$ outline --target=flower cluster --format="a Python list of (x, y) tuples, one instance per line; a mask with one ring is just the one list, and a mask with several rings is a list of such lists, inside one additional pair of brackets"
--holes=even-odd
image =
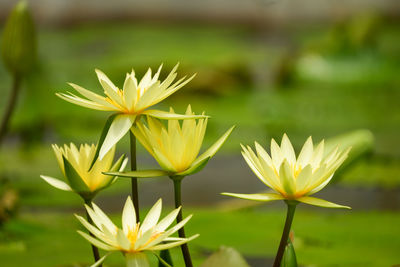
[[(84, 199), (87, 215), (86, 219), (79, 215), (75, 215), (88, 232), (78, 231), (93, 247), (95, 262), (94, 266), (100, 266), (108, 254), (100, 258), (97, 248), (112, 252), (119, 251), (125, 256), (127, 266), (146, 267), (150, 265), (146, 254), (181, 246), (186, 267), (193, 267), (187, 243), (198, 236), (185, 237), (184, 226), (190, 220), (191, 215), (183, 219), (181, 197), (181, 182), (184, 177), (200, 171), (222, 146), (235, 128), (230, 128), (212, 145), (205, 152), (200, 153), (207, 126), (208, 118), (204, 113), (196, 115), (189, 104), (185, 114), (176, 114), (172, 108), (167, 112), (150, 108), (175, 92), (191, 80), (184, 77), (176, 81), (177, 64), (162, 82), (159, 79), (162, 66), (153, 76), (150, 68), (139, 82), (133, 70), (127, 74), (121, 90), (102, 72), (96, 69), (97, 76), (106, 96), (99, 95), (75, 84), (70, 84), (82, 97), (69, 93), (60, 93), (56, 95), (67, 101), (91, 109), (113, 112), (107, 120), (97, 145), (84, 144), (78, 148), (74, 144), (61, 146), (53, 145), (54, 152), (66, 182), (47, 176), (41, 176), (46, 182), (59, 189), (76, 192)], [(291, 255), (295, 255), (293, 246), (288, 241), (289, 233), (296, 205), (302, 203), (331, 208), (350, 208), (310, 196), (324, 188), (347, 157), (350, 149), (325, 149), (324, 140), (315, 147), (310, 136), (297, 156), (289, 139), (284, 133), (280, 146), (272, 139), (269, 153), (255, 141), (255, 151), (249, 146), (242, 146), (242, 155), (254, 174), (274, 192), (252, 194), (222, 193), (226, 195), (250, 200), (265, 201), (284, 200), (288, 207), (288, 214), (274, 266), (280, 266), (286, 246), (290, 246)], [(172, 180), (174, 187), (175, 209), (161, 220), (162, 200), (158, 200), (150, 210), (143, 220), (140, 221), (137, 178), (145, 178), (167, 176)], [(93, 201), (97, 193), (115, 182), (118, 177), (130, 177), (132, 184), (132, 198), (128, 197), (122, 212), (122, 228), (117, 227), (110, 219)], [(136, 140), (138, 140), (159, 165), (161, 169), (136, 170)], [(127, 161), (123, 155), (113, 164), (117, 142), (130, 131), (130, 140), (131, 170), (124, 171)], [(169, 266), (165, 259), (155, 254), (164, 266)], [(286, 260), (294, 257), (286, 255)], [(177, 231), (179, 236), (173, 236)]]

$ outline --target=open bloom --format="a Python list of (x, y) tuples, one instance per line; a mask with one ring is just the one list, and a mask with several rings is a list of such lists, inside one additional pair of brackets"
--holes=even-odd
[(62, 181), (48, 176), (41, 175), (41, 178), (56, 188), (67, 191), (73, 191), (77, 193), (87, 200), (91, 200), (97, 192), (113, 183), (117, 177), (103, 174), (104, 171), (122, 171), (125, 167), (127, 161), (122, 155), (113, 165), (115, 150), (115, 146), (107, 153), (103, 159), (96, 160), (92, 168), (89, 170), (90, 165), (95, 154), (96, 149), (95, 145), (84, 144), (79, 147), (79, 150), (72, 142), (70, 146), (64, 145), (64, 147), (60, 147), (56, 145), (52, 145), (54, 151), (61, 170), (68, 183)]
[(68, 84), (84, 97), (80, 97), (70, 92), (56, 94), (61, 98), (69, 102), (91, 109), (107, 111), (114, 111), (116, 114), (109, 119), (103, 131), (107, 134), (104, 138), (101, 138), (99, 156), (101, 158), (127, 133), (139, 115), (144, 114), (163, 119), (181, 119), (186, 117), (178, 114), (171, 115), (170, 113), (158, 110), (147, 109), (160, 102), (175, 92), (189, 82), (194, 76), (187, 79), (184, 77), (175, 82), (177, 65), (176, 65), (163, 82), (159, 81), (159, 77), (162, 66), (161, 65), (153, 77), (152, 72), (150, 68), (139, 82), (136, 78), (134, 70), (127, 74), (122, 89), (119, 89), (104, 73), (99, 70), (95, 70), (99, 81), (104, 90), (105, 96), (101, 96), (73, 83)]
[(178, 215), (180, 208), (175, 209), (159, 222), (162, 206), (161, 198), (158, 200), (148, 213), (142, 223), (136, 221), (135, 209), (129, 196), (122, 211), (122, 229), (118, 228), (103, 212), (99, 207), (92, 203), (92, 208), (87, 205), (85, 205), (87, 211), (94, 224), (92, 224), (80, 216), (76, 215), (79, 221), (92, 233), (94, 237), (80, 231), (77, 232), (91, 243), (99, 248), (109, 251), (120, 251), (125, 255), (127, 262), (127, 266), (135, 266), (146, 267), (150, 265), (144, 252), (149, 251), (149, 252), (167, 249), (181, 245), (199, 236), (195, 235), (189, 238), (170, 237), (186, 224), (191, 217), (191, 215), (187, 217), (179, 223), (168, 229)]
[(250, 146), (244, 147), (242, 144), (242, 155), (252, 170), (261, 181), (278, 193), (250, 194), (244, 194), (222, 193), (225, 195), (246, 199), (262, 201), (285, 200), (294, 200), (305, 203), (318, 206), (334, 208), (347, 208), (349, 207), (339, 205), (317, 198), (309, 196), (319, 191), (327, 185), (332, 178), (335, 172), (348, 156), (349, 149), (340, 152), (338, 148), (324, 154), (324, 140), (314, 148), (311, 136), (308, 138), (296, 160), (294, 149), (286, 134), (282, 137), (281, 147), (272, 138), (271, 145), (271, 157), (256, 141), (255, 146), (257, 154), (253, 152)]
[[(205, 152), (198, 156), (203, 140), (207, 124), (207, 118), (203, 119), (187, 119), (183, 121), (182, 126), (178, 120), (168, 120), (168, 128), (160, 121), (151, 117), (147, 117), (147, 126), (143, 123), (139, 122), (136, 126), (131, 129), (135, 136), (146, 149), (156, 160), (163, 169), (163, 171), (141, 171), (121, 173), (117, 175), (124, 176), (145, 177), (169, 175), (170, 176), (178, 176), (182, 177), (199, 171), (207, 162), (219, 149), (227, 139), (234, 127), (232, 127), (215, 143)], [(194, 115), (189, 104), (185, 115)], [(170, 113), (173, 114), (172, 108)]]

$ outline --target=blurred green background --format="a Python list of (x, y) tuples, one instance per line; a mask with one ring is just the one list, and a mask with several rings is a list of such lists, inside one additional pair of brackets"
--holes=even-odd
[[(74, 231), (80, 226), (71, 213), (82, 213), (79, 197), (52, 188), (38, 177), (41, 173), (61, 177), (50, 144), (96, 142), (108, 114), (75, 106), (56, 97), (55, 93), (70, 90), (66, 82), (72, 82), (101, 94), (101, 89), (94, 72), (95, 67), (103, 70), (117, 86), (122, 86), (125, 74), (134, 68), (139, 77), (150, 67), (154, 69), (164, 62), (163, 78), (176, 63), (180, 62), (178, 73), (183, 76), (197, 73), (195, 79), (161, 104), (159, 108), (165, 110), (170, 106), (182, 113), (189, 103), (197, 114), (204, 111), (211, 116), (204, 144), (204, 149), (234, 123), (237, 127), (223, 148), (202, 172), (185, 180), (183, 202), (190, 206), (185, 213), (195, 213), (187, 228), (188, 233), (200, 233), (201, 237), (190, 243), (197, 265), (221, 245), (233, 246), (241, 252), (252, 266), (268, 266), (274, 256), (283, 224), (285, 210), (283, 205), (269, 205), (239, 209), (237, 202), (224, 203), (224, 207), (231, 205), (229, 212), (219, 204), (229, 199), (218, 194), (224, 191), (250, 193), (265, 190), (264, 185), (253, 175), (240, 156), (240, 143), (251, 144), (255, 141), (265, 145), (273, 138), (279, 139), (286, 132), (298, 150), (310, 134), (316, 141), (360, 129), (369, 129), (375, 138), (373, 148), (341, 170), (335, 183), (320, 193), (326, 199), (353, 207), (352, 211), (335, 211), (300, 206), (294, 222), (296, 252), (300, 266), (391, 266), (399, 263), (400, 233), (400, 86), (400, 10), (396, 1), (381, 1), (380, 5), (367, 1), (341, 1), (341, 8), (308, 0), (302, 5), (288, 1), (205, 1), (201, 7), (193, 1), (173, 1), (169, 4), (153, 0), (141, 5), (122, 0), (117, 1), (111, 6), (105, 1), (79, 3), (59, 0), (51, 2), (35, 1), (30, 4), (37, 25), (38, 41), (38, 60), (34, 69), (24, 80), (23, 89), (4, 144), (0, 148), (1, 199), (3, 203), (16, 203), (17, 208), (5, 216), (0, 231), (0, 266), (7, 266), (68, 266), (80, 266), (91, 261), (89, 245)], [(118, 220), (118, 214), (129, 191), (129, 181), (120, 180), (96, 199)], [(160, 195), (171, 208), (171, 182), (162, 178), (141, 183), (141, 202), (149, 207)], [(11, 79), (4, 66), (0, 65), (0, 113), (4, 110), (10, 93)], [(0, 32), (15, 1), (0, 3)], [(158, 166), (139, 145), (139, 163), (142, 168)], [(105, 262), (109, 266), (123, 266), (123, 257), (116, 255)], [(118, 154), (127, 153), (128, 140), (124, 139), (118, 147)], [(179, 251), (173, 253), (177, 266), (181, 266)]]

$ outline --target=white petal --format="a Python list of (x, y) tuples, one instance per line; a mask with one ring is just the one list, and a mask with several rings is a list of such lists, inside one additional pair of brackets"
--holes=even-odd
[(159, 199), (150, 210), (146, 216), (140, 228), (143, 233), (145, 232), (156, 225), (159, 219), (161, 214), (162, 205), (162, 201), (163, 200)]
[(313, 153), (313, 148), (312, 137), (310, 136), (305, 143), (302, 148), (297, 160), (297, 164), (298, 164), (304, 168), (305, 166), (309, 164)]
[(54, 187), (65, 191), (72, 191), (71, 187), (69, 185), (62, 181), (48, 176), (40, 175), (41, 178)]
[(134, 206), (130, 197), (129, 195), (128, 197), (125, 204), (122, 215), (122, 224), (123, 230), (126, 235), (136, 227), (136, 214)]
[(135, 115), (124, 114), (120, 114), (115, 117), (109, 129), (99, 153), (99, 159), (101, 160), (114, 145), (127, 133), (134, 123), (135, 121)]
[(77, 231), (78, 233), (95, 246), (101, 249), (109, 251), (116, 250), (118, 250), (115, 248), (107, 245), (95, 238), (81, 231)]
[(284, 134), (281, 143), (281, 150), (283, 154), (283, 156), (287, 159), (290, 164), (295, 164), (296, 160), (295, 152), (291, 143), (289, 139), (286, 134)]

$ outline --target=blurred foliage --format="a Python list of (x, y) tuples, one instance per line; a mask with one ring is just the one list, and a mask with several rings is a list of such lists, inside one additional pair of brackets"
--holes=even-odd
[(0, 180), (0, 231), (5, 222), (6, 222), (12, 218), (16, 213), (18, 205), (18, 202), (19, 196), (17, 192), (11, 185), (9, 181), (3, 177), (1, 177)]
[(222, 266), (229, 267), (249, 267), (249, 266), (245, 260), (240, 254), (238, 251), (233, 248), (229, 247), (221, 246), (218, 250), (218, 251), (214, 253), (205, 260), (200, 266), (201, 267), (218, 267)]

